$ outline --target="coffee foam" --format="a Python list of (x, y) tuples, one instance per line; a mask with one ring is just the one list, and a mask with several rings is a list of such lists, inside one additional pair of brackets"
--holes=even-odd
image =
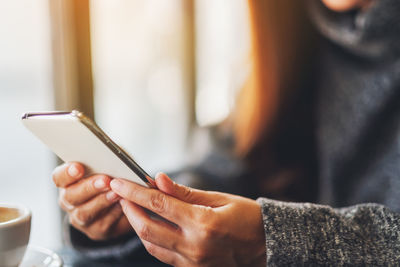
[(21, 216), (21, 214), (19, 210), (15, 208), (0, 207), (0, 223), (3, 223), (17, 218)]

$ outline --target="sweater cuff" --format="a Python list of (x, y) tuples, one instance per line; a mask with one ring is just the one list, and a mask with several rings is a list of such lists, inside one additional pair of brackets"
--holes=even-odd
[(310, 232), (308, 219), (305, 215), (304, 211), (308, 206), (312, 206), (312, 204), (302, 203), (293, 203), (277, 201), (264, 198), (260, 198), (256, 200), (260, 205), (262, 209), (263, 227), (264, 225), (266, 244), (266, 260), (267, 266), (283, 266), (301, 263), (311, 263), (312, 261), (309, 254), (314, 250), (310, 237)]

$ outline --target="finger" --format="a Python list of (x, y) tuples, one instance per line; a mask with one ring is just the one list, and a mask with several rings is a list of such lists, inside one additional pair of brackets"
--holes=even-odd
[(76, 222), (74, 218), (70, 218), (70, 221), (73, 226), (79, 230), (85, 233), (90, 239), (98, 241), (108, 239), (115, 234), (113, 232), (114, 227), (123, 216), (123, 212), (119, 204), (115, 204), (109, 209), (104, 213), (102, 217), (95, 221), (88, 227), (83, 226)]
[(199, 190), (184, 186), (176, 183), (171, 180), (166, 174), (162, 173), (158, 173), (155, 178), (156, 185), (159, 190), (168, 194), (176, 198), (188, 203), (207, 206), (212, 207), (217, 207), (225, 205), (228, 200), (224, 194), (218, 192), (214, 192)]
[(74, 221), (82, 226), (86, 226), (89, 225), (98, 218), (109, 208), (115, 203), (119, 200), (119, 196), (112, 191), (108, 191), (110, 192), (105, 192), (99, 195), (85, 203), (79, 206), (75, 207), (71, 213), (71, 215), (74, 219)]
[(87, 178), (81, 180), (65, 188), (65, 192), (63, 196), (66, 202), (74, 206), (82, 204), (93, 198), (103, 192), (111, 189), (109, 185), (111, 180), (112, 179), (105, 175), (94, 175)]
[(101, 219), (96, 221), (91, 225), (90, 224), (89, 231), (93, 234), (89, 236), (91, 239), (96, 240), (104, 240), (110, 238), (111, 236), (115, 236), (114, 229), (115, 226), (122, 217), (124, 217), (123, 214), (121, 206), (117, 204), (115, 204)]
[(170, 221), (178, 225), (187, 224), (191, 222), (191, 218), (193, 218), (195, 207), (170, 196), (158, 190), (154, 189), (146, 188), (135, 183), (122, 179), (113, 179), (110, 185), (113, 191), (122, 197), (127, 199), (143, 207), (148, 209)]
[[(125, 217), (122, 211), (122, 215), (113, 227), (111, 232), (110, 233), (110, 237), (117, 237), (125, 234), (129, 232), (134, 232), (134, 230), (126, 217), (126, 215)], [(119, 205), (121, 209), (122, 210), (121, 206)]]
[(172, 266), (176, 266), (177, 264), (178, 255), (175, 253), (169, 250), (156, 245), (145, 240), (142, 240), (142, 242), (149, 254), (161, 261)]
[(120, 202), (123, 212), (141, 240), (144, 240), (152, 243), (158, 246), (174, 251), (182, 252), (182, 250), (184, 247), (184, 239), (181, 233), (179, 228), (160, 220), (155, 219), (151, 219), (149, 215), (142, 208), (135, 204), (129, 201), (122, 199)]
[(85, 172), (83, 165), (82, 165), (78, 163), (65, 163), (55, 168), (52, 175), (55, 185), (62, 188), (66, 187), (74, 183), (78, 180), (84, 176), (84, 172)]
[(67, 191), (63, 188), (61, 188), (59, 192), (59, 206), (67, 213), (72, 211), (72, 210), (76, 207), (71, 204), (65, 199), (65, 191)]

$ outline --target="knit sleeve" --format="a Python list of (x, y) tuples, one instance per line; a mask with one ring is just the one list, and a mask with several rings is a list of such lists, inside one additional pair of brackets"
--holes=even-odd
[(349, 265), (363, 266), (367, 265), (380, 266), (391, 266), (400, 264), (400, 214), (391, 211), (384, 206), (375, 204), (363, 204), (346, 208), (336, 209), (326, 206), (307, 203), (292, 203), (276, 201), (263, 198), (256, 200), (261, 204), (266, 241), (267, 266), (310, 265), (345, 266)]

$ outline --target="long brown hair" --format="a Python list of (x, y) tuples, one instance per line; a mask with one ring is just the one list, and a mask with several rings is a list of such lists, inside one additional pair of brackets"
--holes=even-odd
[(252, 151), (255, 146), (273, 130), (279, 113), (280, 107), (285, 98), (297, 85), (304, 72), (304, 67), (307, 62), (308, 53), (304, 51), (309, 50), (310, 28), (303, 6), (305, 1), (295, 0), (248, 0), (250, 17), (252, 50), (251, 58), (252, 68), (248, 82), (239, 95), (234, 120), (234, 131), (236, 142), (236, 151), (242, 155), (246, 155)]

